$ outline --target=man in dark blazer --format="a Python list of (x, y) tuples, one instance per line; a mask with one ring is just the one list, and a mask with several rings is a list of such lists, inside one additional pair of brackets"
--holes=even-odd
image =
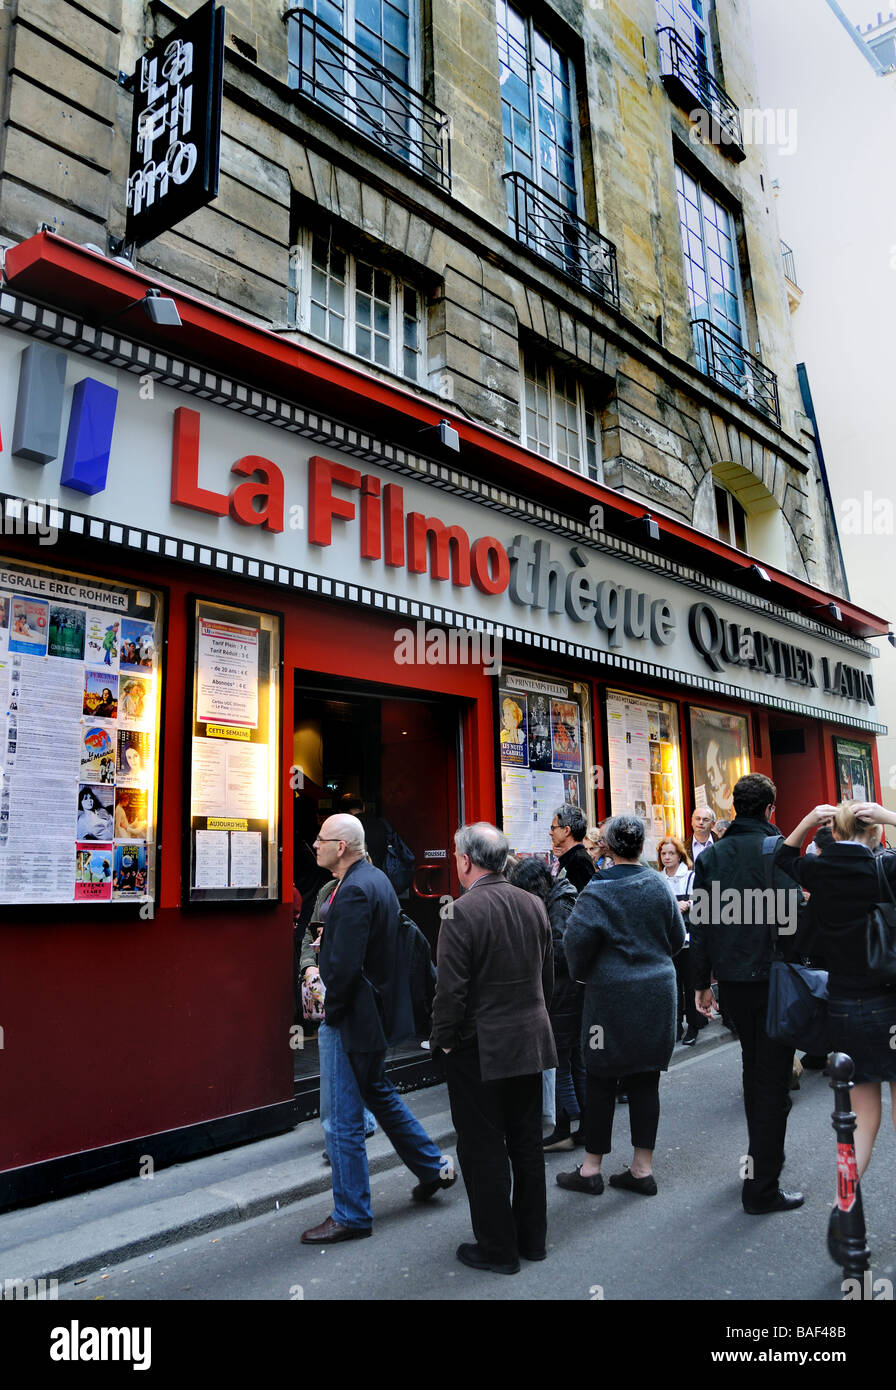
[(441, 924), (431, 1046), (446, 1052), (446, 1072), (459, 1164), (466, 1184), (475, 1242), (458, 1247), (458, 1259), (473, 1268), (512, 1275), (520, 1269), (519, 1255), (534, 1261), (545, 1258), (546, 1228), (545, 1172), (542, 1145), (542, 1071), (556, 1066), (556, 1053), (547, 1008), (553, 989), (552, 935), (546, 909), (539, 898), (509, 884), (503, 876), (509, 845), (503, 834), (487, 822), (459, 828), (454, 840), (458, 876), (465, 891)]
[(587, 832), (587, 820), (580, 808), (569, 803), (564, 803), (554, 813), (550, 827), (551, 847), (558, 858), (559, 868), (565, 870), (567, 878), (579, 892), (596, 875), (596, 867), (583, 843)]
[(399, 1015), (409, 1016), (409, 989), (400, 938), (398, 899), (386, 875), (366, 861), (363, 826), (355, 816), (340, 813), (326, 820), (315, 843), (318, 862), (339, 884), (322, 911), (324, 926), (318, 966), (325, 989), (325, 1022), (320, 1026), (321, 1096), (332, 1174), (334, 1207), (330, 1218), (303, 1233), (302, 1244), (332, 1244), (371, 1235), (372, 1225), (369, 1172), (364, 1136), (363, 1105), (373, 1112), (398, 1154), (419, 1180), (411, 1196), (424, 1202), (457, 1180), (450, 1158), (445, 1159), (385, 1076), (385, 1051)]

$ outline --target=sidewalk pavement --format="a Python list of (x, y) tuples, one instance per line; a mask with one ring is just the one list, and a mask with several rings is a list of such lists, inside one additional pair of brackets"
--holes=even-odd
[[(165, 1248), (191, 1236), (223, 1228), (330, 1191), (330, 1170), (323, 1160), (323, 1135), (318, 1119), (299, 1124), (292, 1132), (159, 1170), (150, 1177), (136, 1177), (87, 1192), (0, 1215), (0, 1292), (14, 1280), (56, 1279), (61, 1284), (132, 1258)], [(453, 1154), (455, 1138), (445, 1084), (402, 1096), (440, 1149)], [(717, 1022), (701, 1034), (695, 1049), (676, 1047), (670, 1066), (676, 1066), (731, 1041), (731, 1035)], [(400, 1166), (400, 1159), (380, 1130), (367, 1144), (372, 1174)]]

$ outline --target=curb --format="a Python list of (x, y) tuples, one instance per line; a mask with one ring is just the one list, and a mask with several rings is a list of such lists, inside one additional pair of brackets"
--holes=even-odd
[[(311, 1170), (313, 1161), (308, 1156), (251, 1173), (236, 1181), (216, 1183), (75, 1227), (71, 1231), (29, 1242), (3, 1253), (4, 1264), (13, 1264), (31, 1280), (50, 1279), (65, 1283), (208, 1232), (226, 1228), (331, 1191), (330, 1169), (320, 1164), (320, 1170), (296, 1178), (296, 1168)], [(370, 1141), (369, 1166), (372, 1175), (404, 1166), (382, 1132)], [(427, 1131), (436, 1145), (453, 1145), (454, 1131), (448, 1111), (427, 1117)]]

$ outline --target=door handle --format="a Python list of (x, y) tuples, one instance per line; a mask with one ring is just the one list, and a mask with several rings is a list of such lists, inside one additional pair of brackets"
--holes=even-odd
[[(438, 900), (440, 896), (439, 892), (427, 891), (422, 891), (417, 882), (418, 874), (430, 875), (446, 868), (446, 864), (441, 862), (427, 863), (417, 865), (415, 869), (412, 887), (414, 896), (418, 898), (429, 900)], [(432, 889), (432, 882), (427, 878), (423, 887), (428, 890)]]

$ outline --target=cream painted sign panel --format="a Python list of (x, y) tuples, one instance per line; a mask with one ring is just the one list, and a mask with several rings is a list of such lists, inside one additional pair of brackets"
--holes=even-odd
[[(861, 652), (761, 610), (745, 608), (674, 577), (655, 573), (601, 550), (599, 531), (570, 542), (525, 517), (506, 514), (475, 499), (340, 452), (338, 441), (314, 443), (296, 433), (155, 383), (52, 348), (66, 360), (58, 454), (42, 463), (11, 453), (10, 442), (22, 411), (23, 337), (5, 330), (0, 351), (0, 487), (15, 497), (58, 499), (61, 507), (209, 548), (209, 564), (219, 550), (417, 603), (441, 607), (519, 632), (544, 634), (581, 647), (585, 654), (615, 654), (648, 663), (685, 682), (696, 672), (743, 690), (800, 702), (829, 717), (867, 715), (874, 705), (870, 663)], [(77, 430), (86, 398), (107, 410), (108, 449), (105, 470), (79, 460)], [(250, 671), (240, 655), (233, 689), (245, 687), (243, 717), (251, 723)], [(77, 476), (80, 467), (96, 491), (87, 491)], [(77, 486), (61, 482), (75, 475)]]

